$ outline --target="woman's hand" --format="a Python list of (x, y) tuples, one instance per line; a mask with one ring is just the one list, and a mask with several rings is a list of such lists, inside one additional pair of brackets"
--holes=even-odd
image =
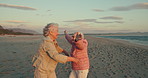
[(77, 31), (73, 36), (73, 40), (75, 41), (78, 33)]
[(64, 32), (65, 36), (67, 34), (67, 30), (65, 30)]
[(77, 64), (78, 62), (79, 64), (79, 60), (76, 58), (75, 57), (73, 62)]
[(76, 41), (77, 43), (77, 41), (82, 39), (82, 34), (80, 32), (76, 32), (74, 35), (74, 41)]
[(68, 57), (67, 61), (71, 61), (77, 64), (78, 62), (79, 64), (79, 59), (72, 57)]

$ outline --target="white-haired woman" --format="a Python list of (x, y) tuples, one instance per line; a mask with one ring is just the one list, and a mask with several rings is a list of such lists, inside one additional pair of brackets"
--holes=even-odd
[(89, 70), (89, 61), (87, 49), (88, 43), (86, 39), (84, 39), (84, 34), (80, 32), (77, 32), (73, 34), (75, 35), (71, 36), (66, 32), (68, 31), (64, 31), (65, 35), (65, 37), (70, 44), (72, 45), (71, 52), (71, 56), (76, 58), (80, 60), (79, 61), (78, 63), (72, 62), (72, 70), (70, 74), (69, 78), (87, 78), (87, 77)]
[(65, 63), (69, 61), (72, 61), (76, 63), (78, 62), (78, 59), (71, 57), (66, 56), (59, 53), (64, 52), (65, 54), (69, 54), (66, 51), (59, 47), (56, 40), (58, 35), (58, 24), (56, 23), (49, 23), (51, 24), (47, 24), (43, 30), (44, 39), (43, 40), (36, 55), (34, 56), (33, 61), (33, 66), (35, 67), (34, 78), (56, 78), (55, 70), (58, 62), (63, 63)]

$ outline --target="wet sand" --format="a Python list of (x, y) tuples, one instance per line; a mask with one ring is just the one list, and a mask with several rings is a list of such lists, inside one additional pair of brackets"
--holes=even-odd
[[(88, 78), (148, 78), (148, 50), (147, 46), (140, 45), (131, 43), (125, 41), (113, 39), (99, 38), (92, 37), (88, 36), (85, 36), (89, 43), (88, 50), (88, 51), (90, 62), (90, 68), (88, 76)], [(33, 55), (37, 52), (38, 47), (43, 37), (39, 36), (1, 36), (0, 39), (0, 78), (33, 78), (33, 68), (31, 64), (31, 59)], [(68, 78), (70, 71), (71, 71), (71, 67), (70, 63), (62, 64), (59, 63), (56, 70), (57, 78)], [(58, 40), (59, 45), (67, 51), (70, 52), (71, 45), (64, 39), (64, 36), (59, 36)]]

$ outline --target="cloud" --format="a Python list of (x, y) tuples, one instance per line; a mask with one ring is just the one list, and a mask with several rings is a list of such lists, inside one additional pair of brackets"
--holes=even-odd
[(13, 23), (31, 23), (29, 22), (22, 21), (14, 20), (8, 20), (4, 22)]
[(31, 7), (23, 6), (16, 5), (4, 4), (0, 3), (0, 7), (12, 8), (16, 9), (27, 10), (38, 10), (36, 9)]
[(115, 23), (113, 22), (100, 22), (96, 21), (95, 23), (107, 24), (108, 23)]
[(148, 9), (148, 3), (138, 3), (136, 4), (131, 5), (129, 6), (120, 6), (111, 8), (110, 10), (117, 11), (127, 11), (139, 9)]
[(93, 11), (98, 12), (104, 12), (104, 10), (98, 9), (93, 9)]
[(99, 19), (106, 19), (109, 20), (107, 19), (116, 20), (122, 20), (124, 18), (117, 16), (106, 16), (108, 17), (103, 17)]
[(98, 19), (81, 19), (83, 20), (79, 20), (67, 21), (63, 21), (66, 22), (94, 22)]
[(73, 34), (75, 32), (83, 32), (84, 34), (89, 33), (97, 33), (106, 32), (106, 30), (103, 30), (99, 28), (94, 28), (91, 26), (77, 26), (73, 27), (59, 27), (59, 33), (63, 33), (61, 34), (65, 33), (62, 31), (67, 30), (69, 34)]
[(122, 21), (113, 21), (116, 23), (125, 23)]
[[(98, 19), (83, 19), (81, 20), (66, 21), (62, 21), (65, 22), (71, 22), (75, 24), (76, 25), (82, 26), (82, 25), (87, 26), (86, 23), (86, 22), (95, 23), (105, 24), (112, 23), (125, 23), (122, 21), (111, 21), (107, 22), (109, 21), (105, 22), (107, 21), (100, 22), (96, 20)], [(99, 19), (112, 19), (119, 20), (123, 19), (123, 18), (115, 16), (111, 16), (107, 17), (103, 17)], [(85, 25), (84, 24), (85, 22)]]
[(46, 11), (50, 11), (52, 10), (48, 10)]
[[(125, 23), (121, 21), (114, 21), (112, 22), (96, 22), (92, 23), (78, 22), (73, 22), (72, 24), (68, 25), (63, 25), (60, 27), (59, 28), (59, 32), (63, 34), (63, 31), (66, 30), (71, 34), (72, 33), (80, 31), (80, 32), (87, 33), (101, 33), (116, 32), (120, 32), (118, 30), (110, 29), (110, 25), (109, 27), (105, 27), (104, 25), (104, 27), (99, 24), (96, 23), (107, 24), (112, 25), (109, 23)], [(123, 30), (122, 32), (124, 32)]]
[(107, 24), (110, 23), (125, 23), (122, 21), (118, 21), (106, 22), (100, 22), (96, 21), (95, 23)]

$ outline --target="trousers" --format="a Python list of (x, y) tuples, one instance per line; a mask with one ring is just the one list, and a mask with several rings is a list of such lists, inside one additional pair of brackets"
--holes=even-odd
[(56, 76), (55, 71), (50, 72), (52, 71), (45, 71), (37, 69), (35, 69), (34, 76), (34, 78), (56, 78)]
[(89, 70), (87, 69), (85, 70), (72, 70), (69, 76), (69, 78), (87, 78), (87, 77)]

